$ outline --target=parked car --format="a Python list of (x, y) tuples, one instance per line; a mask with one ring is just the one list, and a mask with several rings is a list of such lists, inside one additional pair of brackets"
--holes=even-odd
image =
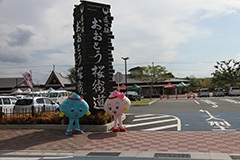
[(228, 93), (229, 96), (240, 96), (240, 87), (236, 86), (234, 87), (230, 87)]
[(198, 97), (209, 97), (210, 95), (209, 94), (209, 90), (207, 88), (203, 88), (201, 89), (200, 89), (198, 93)]
[(49, 95), (49, 91), (34, 91), (36, 92), (32, 92), (26, 95), (26, 97), (48, 97)]
[(2, 113), (10, 113), (10, 115), (13, 111), (14, 106), (17, 100), (18, 99), (12, 96), (0, 96), (0, 107), (2, 107)]
[(43, 112), (45, 107), (45, 111), (59, 111), (59, 105), (55, 102), (49, 98), (47, 97), (35, 97), (33, 98), (29, 97), (25, 97), (27, 98), (20, 99), (19, 98), (14, 106), (14, 110), (13, 108), (14, 114), (21, 113), (31, 113), (32, 109), (32, 107), (33, 105), (36, 112)]
[(53, 90), (55, 91), (51, 91), (50, 90), (49, 95), (48, 97), (57, 103), (60, 104), (68, 97), (68, 91), (64, 90)]
[(213, 96), (216, 97), (221, 97), (225, 95), (224, 90), (223, 88), (215, 88), (213, 91)]
[(140, 95), (135, 91), (128, 91), (124, 93), (126, 97), (127, 96), (129, 99), (130, 100), (132, 101), (141, 100), (141, 95)]

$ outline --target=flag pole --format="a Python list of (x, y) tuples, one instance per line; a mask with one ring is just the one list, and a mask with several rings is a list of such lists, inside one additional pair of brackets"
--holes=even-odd
[[(32, 116), (36, 115), (35, 114), (34, 109), (34, 91), (33, 82), (32, 85)], [(32, 70), (30, 70), (30, 73), (32, 81), (33, 81), (32, 72)]]

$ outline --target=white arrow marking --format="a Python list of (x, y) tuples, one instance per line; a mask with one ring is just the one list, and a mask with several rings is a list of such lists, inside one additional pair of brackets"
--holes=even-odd
[[(209, 111), (201, 109), (201, 110), (198, 111), (200, 112), (204, 112), (208, 114), (209, 116), (208, 120), (207, 118), (206, 120), (210, 126), (214, 126), (218, 127), (222, 130), (226, 130), (227, 129), (223, 126), (226, 126), (227, 128), (231, 126), (226, 120), (219, 118), (214, 117)], [(209, 121), (211, 120), (216, 120), (214, 121)]]
[(204, 112), (208, 114), (209, 116), (208, 120), (207, 118), (206, 121), (208, 121), (212, 119), (218, 120), (221, 121), (225, 121), (225, 119), (222, 119), (214, 117), (209, 111), (201, 109), (200, 111), (199, 109), (199, 112), (203, 112), (204, 114)]
[(208, 100), (200, 100), (208, 104), (213, 105), (212, 107), (215, 108), (219, 107), (216, 102), (211, 101), (207, 99)]

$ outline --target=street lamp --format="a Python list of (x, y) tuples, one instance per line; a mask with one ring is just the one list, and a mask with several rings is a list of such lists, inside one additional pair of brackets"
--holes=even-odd
[(121, 57), (125, 62), (125, 78), (126, 92), (126, 96), (127, 94), (127, 60), (130, 58), (128, 57)]

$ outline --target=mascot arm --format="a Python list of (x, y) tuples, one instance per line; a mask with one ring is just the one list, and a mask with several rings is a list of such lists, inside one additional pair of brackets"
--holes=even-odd
[(62, 111), (59, 115), (60, 117), (64, 117), (65, 113), (63, 112)]
[(88, 110), (87, 112), (86, 112), (87, 117), (88, 116), (92, 113)]

